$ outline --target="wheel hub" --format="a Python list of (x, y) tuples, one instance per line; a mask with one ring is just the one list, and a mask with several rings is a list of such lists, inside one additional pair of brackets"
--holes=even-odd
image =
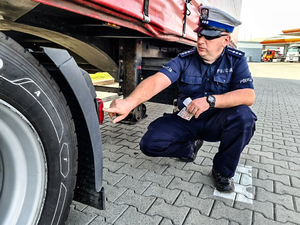
[(25, 116), (12, 106), (0, 99), (0, 209), (0, 224), (36, 224), (40, 216), (44, 201), (47, 181), (47, 166), (44, 151), (39, 136), (32, 125), (25, 117)]

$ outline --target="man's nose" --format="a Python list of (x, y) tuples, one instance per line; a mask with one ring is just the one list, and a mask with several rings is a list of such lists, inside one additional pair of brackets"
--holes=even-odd
[(205, 37), (203, 36), (199, 37), (198, 36), (198, 40), (200, 43), (204, 43), (205, 39)]

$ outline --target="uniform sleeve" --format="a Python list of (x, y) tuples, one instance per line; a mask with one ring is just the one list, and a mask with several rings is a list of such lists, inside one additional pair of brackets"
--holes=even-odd
[(182, 71), (182, 68), (184, 68), (184, 64), (183, 59), (179, 56), (177, 56), (177, 57), (168, 62), (167, 64), (162, 67), (162, 68), (158, 71), (164, 74), (170, 79), (172, 83), (178, 80)]
[(249, 88), (254, 89), (252, 76), (251, 75), (248, 64), (246, 60), (246, 57), (242, 57), (237, 63), (237, 64), (233, 71), (232, 78), (232, 90), (242, 89)]

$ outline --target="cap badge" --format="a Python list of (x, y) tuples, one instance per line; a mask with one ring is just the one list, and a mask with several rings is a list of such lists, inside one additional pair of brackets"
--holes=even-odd
[(209, 10), (205, 8), (202, 8), (201, 10), (201, 14), (200, 15), (201, 19), (208, 19), (209, 15)]

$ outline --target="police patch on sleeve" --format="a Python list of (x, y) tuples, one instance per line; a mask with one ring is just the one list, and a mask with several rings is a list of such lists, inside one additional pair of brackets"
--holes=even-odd
[(253, 79), (251, 78), (245, 78), (241, 80), (240, 79), (240, 83), (250, 83), (248, 82), (252, 83), (253, 81)]
[(227, 47), (226, 50), (227, 53), (236, 57), (241, 58), (246, 54), (242, 51), (229, 47)]
[(173, 70), (171, 67), (164, 65), (161, 67), (167, 70), (171, 73)]
[(195, 47), (191, 49), (178, 54), (180, 55), (181, 58), (197, 53), (197, 48)]

